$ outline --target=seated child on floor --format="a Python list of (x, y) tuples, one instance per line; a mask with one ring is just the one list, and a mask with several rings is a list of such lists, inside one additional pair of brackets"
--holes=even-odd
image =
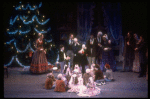
[(47, 74), (47, 77), (45, 83), (45, 89), (51, 89), (54, 84), (55, 78), (53, 74), (53, 71), (51, 69), (50, 73)]
[(61, 92), (65, 92), (66, 90), (65, 86), (66, 88), (65, 83), (63, 80), (63, 78), (62, 74), (58, 74), (58, 77), (57, 75), (58, 80), (56, 80), (56, 85), (54, 91)]
[(100, 69), (100, 66), (97, 64), (96, 63), (94, 70), (95, 68), (95, 74), (94, 72), (95, 75), (94, 80), (97, 84), (98, 85), (106, 84), (105, 83), (105, 81), (103, 73)]
[(83, 78), (83, 84), (86, 86), (88, 82), (89, 78), (90, 76), (91, 78), (90, 69), (86, 69), (86, 73), (84, 73)]
[(113, 72), (111, 68), (110, 69), (110, 65), (106, 63), (105, 66), (106, 70), (105, 81), (113, 81), (114, 80), (113, 76)]

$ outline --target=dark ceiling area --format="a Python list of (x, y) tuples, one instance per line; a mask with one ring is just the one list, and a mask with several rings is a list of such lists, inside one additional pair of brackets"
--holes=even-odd
[[(144, 34), (146, 38), (147, 34), (147, 2), (121, 2), (122, 16), (122, 33), (124, 37), (128, 31), (133, 31), (133, 33), (136, 33), (140, 35), (143, 34)], [(56, 12), (59, 13), (63, 13), (71, 11), (76, 11), (77, 6), (77, 2), (42, 2), (42, 7), (39, 9), (41, 13), (45, 15), (47, 17), (51, 18), (51, 23), (52, 27), (56, 25), (57, 25), (55, 21), (56, 21)], [(9, 22), (10, 18), (14, 13), (14, 10), (13, 5), (17, 5), (18, 3), (18, 1), (13, 2), (13, 1), (9, 2), (3, 2), (2, 6), (3, 26), (3, 32), (5, 32), (7, 27), (9, 26)], [(28, 2), (34, 4), (39, 2)], [(23, 1), (22, 3), (24, 3)]]

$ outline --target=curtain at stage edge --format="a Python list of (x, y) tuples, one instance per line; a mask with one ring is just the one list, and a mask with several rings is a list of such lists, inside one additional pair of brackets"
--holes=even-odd
[(124, 39), (122, 35), (122, 21), (121, 8), (121, 4), (118, 2), (113, 3), (111, 2), (102, 2), (102, 12), (103, 10), (104, 23), (105, 29), (107, 32), (109, 39), (113, 42), (119, 47), (119, 61), (122, 61), (123, 57), (122, 56), (124, 45)]
[(79, 2), (78, 4), (77, 11), (78, 15), (77, 13), (77, 37), (81, 42), (82, 43), (86, 43), (87, 39), (89, 39), (89, 35), (91, 34), (91, 31), (93, 23), (92, 20), (94, 19), (93, 14), (94, 14), (93, 9), (95, 7), (94, 3), (90, 2)]

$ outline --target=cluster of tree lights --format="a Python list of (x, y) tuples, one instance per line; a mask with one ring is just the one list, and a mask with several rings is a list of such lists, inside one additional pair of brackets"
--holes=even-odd
[[(27, 19), (30, 17), (27, 16), (17, 15), (13, 20), (11, 16), (10, 21), (10, 23), (9, 23), (11, 26), (15, 24), (14, 23), (17, 21), (21, 21), (20, 20), (24, 23), (23, 24), (27, 25), (31, 24), (36, 21), (38, 24), (43, 25), (47, 24), (49, 22), (50, 18), (48, 18), (48, 19), (44, 21), (45, 16), (43, 14), (41, 21), (39, 21), (38, 17), (36, 15), (32, 16), (32, 19), (31, 20)], [(24, 5), (22, 5), (20, 1), (19, 3), (21, 4), (19, 6), (12, 6), (15, 7), (15, 10), (20, 10), (18, 11), (25, 10), (29, 10), (27, 11), (29, 15), (30, 14), (30, 10), (36, 10), (39, 16), (39, 14), (38, 7), (39, 9), (42, 5), (42, 1), (39, 5), (36, 5), (30, 6), (30, 4)], [(19, 53), (23, 53), (27, 51), (29, 48), (33, 53), (34, 51), (34, 50), (31, 46), (31, 42), (29, 38), (29, 43), (27, 44), (25, 49), (24, 50), (20, 50), (17, 46), (16, 44), (16, 40), (15, 38), (9, 41), (4, 43), (5, 45), (9, 44), (9, 45), (13, 43), (11, 42), (15, 42), (12, 44), (14, 44), (14, 48), (12, 45), (10, 48), (13, 49), (15, 48), (18, 54)], [(13, 35), (17, 33), (19, 33), (19, 35), (24, 34), (26, 34), (30, 32), (31, 30), (31, 28), (25, 31), (22, 31), (21, 28), (23, 26), (19, 25), (18, 29), (14, 30), (10, 28), (11, 29), (7, 29), (7, 33), (11, 35)], [(9, 63), (5, 64), (4, 65), (4, 66), (8, 66), (11, 65), (11, 64), (15, 59), (16, 61), (20, 66), (25, 67), (23, 66), (26, 66), (21, 63), (20, 62), (16, 54), (14, 57), (13, 55)], [(36, 25), (35, 26), (34, 31), (35, 29), (36, 33), (40, 34), (41, 33), (46, 33), (51, 30), (50, 26), (47, 30), (40, 30), (36, 29), (40, 26)], [(48, 40), (44, 39), (45, 43), (46, 44), (52, 42), (52, 39)], [(55, 48), (55, 45), (53, 44), (49, 45), (52, 47), (53, 45)], [(58, 59), (60, 57), (57, 57), (57, 61)], [(35, 32), (32, 34), (35, 35)], [(27, 38), (27, 35), (24, 36)], [(51, 64), (49, 61), (48, 64)], [(47, 50), (46, 48), (45, 50)], [(26, 58), (28, 58), (27, 56)], [(27, 65), (26, 67), (28, 67)], [(27, 21), (28, 20), (30, 21)], [(34, 45), (35, 47), (35, 44)]]

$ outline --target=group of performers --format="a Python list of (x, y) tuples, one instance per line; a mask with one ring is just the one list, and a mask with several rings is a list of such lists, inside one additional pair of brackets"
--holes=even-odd
[(93, 64), (91, 65), (91, 69), (89, 68), (86, 69), (86, 74), (85, 72), (83, 76), (82, 74), (78, 64), (76, 64), (74, 68), (75, 69), (71, 71), (69, 66), (67, 65), (66, 64), (63, 70), (63, 73), (59, 73), (56, 79), (55, 78), (53, 72), (54, 71), (49, 71), (51, 72), (47, 74), (47, 77), (45, 83), (45, 89), (52, 89), (53, 86), (54, 90), (54, 91), (59, 92), (66, 92), (66, 91), (70, 93), (70, 92), (74, 92), (77, 93), (78, 96), (83, 96), (81, 97), (87, 96), (89, 96), (88, 97), (97, 95), (101, 93), (101, 89), (97, 86), (99, 86), (106, 83), (104, 82), (107, 81), (113, 81), (113, 73), (111, 68), (110, 70), (110, 65), (108, 64), (105, 65), (106, 71), (106, 75), (103, 75), (103, 73), (100, 69), (98, 64)]
[[(60, 71), (56, 80), (52, 72), (50, 72), (47, 76), (47, 78), (45, 84), (45, 88), (47, 89), (51, 89), (54, 84), (56, 86), (55, 87), (54, 91), (58, 91), (62, 92), (66, 91), (66, 88), (69, 88), (68, 92), (74, 92), (78, 93), (79, 96), (91, 96), (100, 94), (100, 90), (97, 86), (104, 84), (105, 84), (105, 81), (112, 81), (113, 79), (113, 73), (112, 75), (113, 70), (111, 68), (112, 65), (108, 65), (112, 63), (108, 61), (112, 58), (109, 53), (111, 49), (111, 42), (108, 38), (107, 34), (102, 35), (102, 32), (98, 32), (97, 37), (95, 39), (93, 35), (90, 35), (90, 39), (85, 43), (87, 44), (81, 44), (79, 43), (77, 38), (74, 38), (74, 34), (70, 34), (69, 38), (67, 42), (67, 46), (61, 45), (60, 44), (59, 57), (59, 61), (56, 63), (61, 67), (56, 68), (61, 70)], [(33, 55), (31, 64), (30, 68), (30, 72), (35, 73), (44, 73), (48, 71), (50, 71), (46, 57), (46, 53), (43, 48), (43, 40), (44, 36), (41, 34), (37, 40), (35, 45), (36, 49), (36, 50)], [(104, 77), (103, 72), (104, 68), (106, 70), (106, 74)], [(88, 67), (85, 73), (85, 66), (88, 65)], [(82, 67), (82, 73), (80, 68), (80, 67)], [(104, 65), (106, 66), (102, 66), (102, 62)]]
[[(130, 30), (127, 34), (127, 36), (125, 38), (124, 50), (123, 57), (124, 55), (123, 67), (123, 71), (128, 71), (133, 72), (131, 71), (135, 72), (139, 72), (139, 76), (137, 77), (142, 77), (146, 75), (147, 75), (146, 72), (148, 73), (148, 53), (147, 55), (148, 51), (148, 45), (146, 44), (146, 40), (143, 35), (140, 35), (140, 39), (136, 33), (132, 34), (132, 33)], [(125, 68), (127, 67), (130, 69)]]
[[(82, 72), (84, 75), (85, 71), (85, 66), (88, 65), (90, 69), (91, 64), (94, 63), (94, 64), (96, 63), (100, 65), (101, 67), (99, 68), (103, 71), (105, 70), (104, 66), (106, 63), (110, 64), (111, 68), (114, 70), (115, 70), (114, 59), (114, 55), (113, 55), (110, 53), (111, 49), (111, 42), (108, 38), (107, 34), (104, 34), (103, 36), (102, 32), (98, 32), (97, 37), (95, 39), (93, 35), (90, 35), (90, 39), (85, 43), (87, 44), (81, 44), (79, 43), (77, 38), (76, 37), (75, 39), (73, 34), (70, 34), (69, 38), (67, 41), (67, 46), (61, 45), (60, 44), (59, 57), (59, 61), (58, 61), (60, 65), (61, 71), (61, 73), (63, 69), (65, 64), (69, 64), (67, 63), (69, 62), (71, 70), (73, 70), (75, 65), (76, 64), (77, 64), (82, 67)], [(44, 35), (42, 34), (40, 34), (38, 39), (36, 41), (36, 46), (35, 44), (36, 50), (32, 58), (32, 61), (30, 67), (30, 71), (33, 73), (42, 73), (47, 72), (49, 68), (48, 67), (48, 63), (46, 57), (46, 53), (43, 47), (43, 41)]]
[[(93, 96), (98, 95), (101, 91), (101, 89), (97, 87), (97, 86), (105, 84), (106, 81), (113, 81), (113, 71), (115, 71), (115, 59), (112, 51), (111, 44), (111, 40), (108, 40), (108, 38), (107, 34), (103, 34), (102, 32), (98, 32), (97, 37), (95, 39), (93, 35), (90, 35), (90, 39), (84, 44), (79, 43), (78, 39), (73, 37), (75, 36), (72, 34), (69, 35), (69, 39), (67, 41), (67, 46), (61, 45), (63, 44), (60, 45), (59, 56), (59, 61), (55, 64), (59, 64), (55, 68), (60, 70), (56, 80), (53, 74), (53, 70), (49, 70), (48, 61), (47, 63), (46, 53), (44, 49), (43, 48), (43, 40), (44, 36), (41, 34), (37, 40), (35, 45), (36, 49), (32, 58), (31, 66), (30, 67), (30, 71), (33, 73), (44, 73), (49, 71), (50, 73), (47, 74), (47, 78), (45, 82), (45, 87), (46, 89), (50, 89), (53, 87), (55, 87), (54, 91), (63, 92), (76, 92), (78, 96)], [(131, 70), (133, 65), (133, 64), (132, 60), (134, 56), (132, 50), (133, 44), (134, 43), (130, 41), (133, 40), (128, 36), (129, 37), (125, 39), (125, 48), (124, 52), (127, 52), (123, 55), (125, 56), (125, 60), (123, 65), (123, 67), (127, 65), (125, 63), (129, 63), (129, 70)], [(146, 67), (145, 64), (145, 53), (143, 54), (142, 52), (146, 52), (145, 50), (143, 51), (145, 43), (143, 41), (142, 37), (139, 37), (142, 39), (137, 41), (137, 45), (139, 45), (140, 46), (136, 46), (135, 51), (139, 50), (140, 58), (139, 57), (140, 62), (141, 72), (139, 76), (143, 76)], [(86, 70), (84, 69), (87, 64), (88, 68)], [(106, 75), (102, 75), (104, 70)], [(135, 68), (134, 66), (133, 71)]]
[[(111, 49), (111, 40), (108, 40), (108, 38), (107, 34), (102, 35), (104, 34), (102, 32), (98, 32), (97, 37), (98, 38), (94, 38), (94, 37), (91, 33), (89, 40), (87, 40), (86, 44), (83, 44), (79, 43), (78, 39), (73, 37), (75, 36), (72, 34), (70, 34), (69, 39), (66, 41), (67, 45), (68, 46), (61, 45), (60, 46), (60, 55), (61, 63), (64, 62), (68, 63), (68, 59), (69, 61), (69, 63), (72, 70), (74, 69), (75, 64), (77, 64), (82, 67), (82, 74), (86, 73), (85, 72), (85, 66), (88, 65), (90, 69), (91, 64), (99, 64), (102, 71), (105, 71), (104, 65), (107, 63), (110, 64), (110, 65), (114, 72), (115, 70), (115, 62), (113, 53)], [(65, 63), (59, 65), (63, 68), (64, 64)], [(65, 50), (62, 51), (62, 49), (65, 49)], [(61, 47), (63, 46), (63, 48)], [(62, 69), (61, 70), (62, 72)]]

